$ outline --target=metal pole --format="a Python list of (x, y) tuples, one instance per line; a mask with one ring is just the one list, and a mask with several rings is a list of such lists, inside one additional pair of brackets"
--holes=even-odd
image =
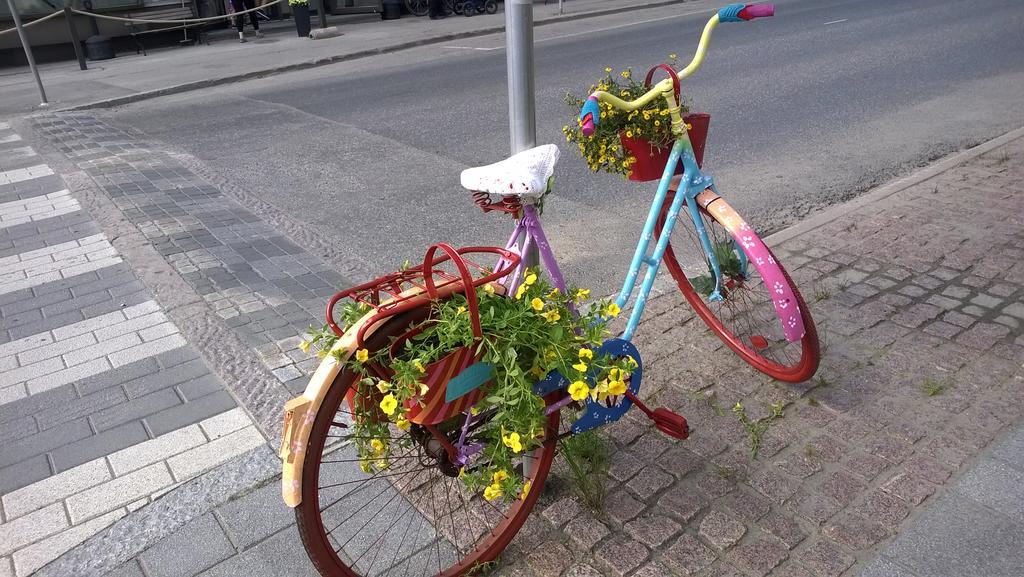
[(47, 106), (48, 104), (44, 88), (39, 75), (30, 46), (23, 29), (21, 20), (13, 0), (7, 0), (7, 2), (28, 62), (37, 84), (41, 100), (41, 106)]
[(327, 28), (327, 7), (329, 0), (320, 0), (319, 16), (320, 28)]
[(65, 5), (63, 8), (71, 39), (80, 68), (83, 71), (87, 70), (87, 66), (78, 33), (74, 23), (70, 5)]
[(563, 0), (559, 0), (558, 5), (558, 14), (561, 15), (563, 14)]
[(533, 9), (532, 0), (507, 0), (505, 4), (506, 13), (507, 68), (509, 92), (509, 115), (511, 148), (514, 153), (536, 146), (536, 130), (534, 88), (533, 27)]

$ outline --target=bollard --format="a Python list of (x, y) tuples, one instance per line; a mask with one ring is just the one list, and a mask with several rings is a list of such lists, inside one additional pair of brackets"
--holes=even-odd
[(41, 100), (40, 106), (44, 107), (49, 105), (34, 59), (30, 45), (25, 35), (19, 14), (13, 0), (6, 0), (13, 20), (30, 68), (34, 76), (37, 85)]
[(68, 27), (71, 39), (79, 65), (81, 70), (87, 70), (87, 66), (78, 33), (73, 21), (73, 16), (71, 10), (70, 5), (66, 4), (63, 9)]

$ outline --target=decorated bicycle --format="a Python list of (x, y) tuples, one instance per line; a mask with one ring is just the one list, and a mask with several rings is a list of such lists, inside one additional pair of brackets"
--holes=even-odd
[[(613, 300), (592, 300), (587, 290), (567, 286), (537, 217), (560, 152), (553, 144), (534, 148), (497, 163), (464, 171), (461, 180), (481, 210), (511, 216), (516, 224), (505, 247), (430, 246), (421, 262), (337, 294), (327, 304), (327, 324), (303, 343), (324, 358), (304, 393), (287, 403), (282, 447), (284, 500), (294, 511), (308, 555), (323, 575), (461, 575), (477, 573), (505, 549), (535, 506), (560, 440), (618, 420), (635, 405), (666, 435), (685, 440), (689, 431), (685, 418), (665, 408), (648, 408), (639, 397), (644, 369), (642, 356), (632, 340), (662, 261), (683, 295), (713, 332), (751, 366), (782, 381), (799, 382), (813, 376), (820, 356), (814, 324), (790, 277), (758, 235), (719, 195), (713, 179), (700, 170), (708, 115), (684, 114), (679, 83), (701, 67), (713, 29), (721, 22), (739, 22), (773, 14), (773, 6), (732, 4), (717, 12), (706, 24), (693, 60), (679, 73), (666, 64), (652, 69), (642, 84), (623, 74), (624, 84), (605, 78), (579, 106), (578, 125), (566, 128), (567, 139), (576, 141), (591, 167), (659, 183), (620, 294)], [(608, 322), (633, 302), (622, 334), (612, 336)], [(531, 266), (522, 257), (536, 251), (540, 260)], [(669, 76), (650, 86), (657, 69)]]

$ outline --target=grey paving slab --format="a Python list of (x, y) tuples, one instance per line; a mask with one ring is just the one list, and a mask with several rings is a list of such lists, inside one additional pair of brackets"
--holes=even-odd
[(1020, 575), (1020, 568), (1024, 566), (1024, 527), (1012, 519), (959, 494), (951, 493), (938, 502), (912, 525), (898, 536), (886, 554), (914, 573), (931, 577), (1015, 577)]
[(56, 473), (70, 469), (78, 465), (145, 441), (150, 438), (140, 421), (134, 421), (109, 430), (92, 435), (71, 443), (64, 444), (50, 451), (49, 455)]
[(190, 577), (199, 573), (234, 554), (235, 549), (212, 514), (206, 514), (193, 520), (159, 543), (142, 554), (139, 558), (148, 577)]
[(996, 459), (986, 458), (979, 462), (958, 481), (954, 489), (956, 493), (995, 510), (1019, 523), (1024, 527), (1024, 472)]
[(174, 407), (160, 411), (148, 416), (144, 420), (148, 429), (155, 437), (165, 433), (202, 420), (231, 409), (237, 406), (233, 398), (225, 390), (220, 390), (214, 393)]
[(0, 469), (0, 493), (4, 494), (26, 486), (50, 476), (52, 471), (46, 456), (41, 454)]
[(893, 560), (884, 555), (878, 557), (867, 564), (859, 574), (860, 577), (923, 577), (914, 574), (909, 570), (901, 566)]
[(1000, 459), (1019, 470), (1024, 470), (1024, 427), (1018, 427), (1005, 438), (995, 444), (992, 450), (991, 456), (996, 459)]
[(233, 543), (240, 549), (246, 549), (295, 522), (294, 511), (286, 506), (281, 497), (281, 488), (277, 482), (273, 482), (238, 499), (229, 502), (218, 508), (216, 512)]
[(270, 577), (315, 577), (319, 574), (312, 565), (298, 537), (297, 531), (292, 528), (286, 528), (242, 553), (225, 561), (202, 573), (202, 577), (234, 577), (240, 575), (256, 575)]

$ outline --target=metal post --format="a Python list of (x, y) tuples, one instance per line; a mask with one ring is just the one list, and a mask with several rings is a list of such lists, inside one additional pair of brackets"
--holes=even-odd
[(320, 0), (319, 15), (320, 28), (327, 28), (327, 7), (329, 0)]
[[(509, 93), (509, 115), (510, 137), (512, 153), (516, 153), (536, 146), (536, 124), (534, 82), (533, 31), (533, 9), (532, 0), (505, 0), (506, 19), (507, 70)], [(535, 243), (523, 256), (526, 266), (536, 266), (539, 262), (539, 254)]]
[(536, 133), (534, 85), (533, 32), (533, 11), (532, 0), (509, 0), (505, 2), (506, 14), (507, 66), (509, 93), (509, 115), (511, 148), (514, 153), (536, 146)]
[(68, 26), (71, 39), (80, 68), (83, 71), (87, 70), (87, 66), (77, 29), (74, 23), (70, 5), (65, 5), (63, 9), (65, 14), (65, 18)]
[(7, 2), (28, 62), (37, 84), (41, 100), (41, 106), (47, 106), (48, 104), (44, 88), (39, 75), (30, 46), (23, 29), (21, 20), (13, 0), (7, 0)]
[(558, 14), (561, 15), (563, 14), (563, 0), (559, 0), (558, 3)]

